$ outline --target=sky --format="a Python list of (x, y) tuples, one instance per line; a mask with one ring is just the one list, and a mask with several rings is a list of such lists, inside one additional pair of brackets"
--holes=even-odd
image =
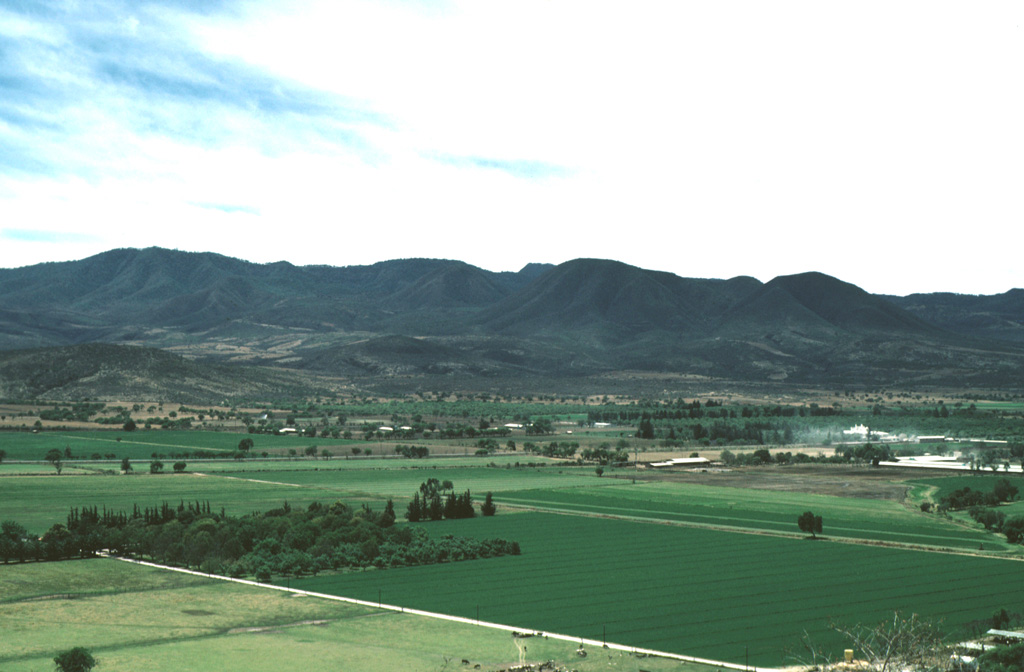
[(643, 1), (471, 0), (466, 2), (309, 0), (0, 0), (0, 269), (83, 258), (114, 248), (152, 246), (217, 253), (261, 263), (359, 265), (410, 257), (458, 259), (491, 271), (517, 271), (527, 264), (600, 257), (687, 277), (777, 276), (818, 270), (876, 293), (950, 292), (991, 295), (1024, 286), (1024, 32), (1024, 2), (706, 0)]

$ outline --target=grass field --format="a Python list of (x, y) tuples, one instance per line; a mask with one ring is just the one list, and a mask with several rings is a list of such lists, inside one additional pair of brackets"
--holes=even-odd
[[(440, 621), (157, 570), (116, 561), (97, 560), (5, 566), (0, 574), (0, 668), (7, 672), (36, 672), (53, 668), (52, 656), (74, 646), (87, 646), (98, 661), (98, 671), (199, 672), (277, 672), (298, 669), (311, 672), (358, 670), (362, 672), (437, 671), (463, 668), (462, 659), (488, 670), (518, 662), (518, 651), (508, 633), (462, 624)], [(684, 669), (699, 672), (713, 668), (650, 658), (640, 660), (626, 654), (596, 650), (586, 659), (577, 658), (574, 643), (552, 640), (530, 639), (526, 659), (534, 663), (550, 660), (566, 662), (582, 672), (647, 670), (665, 672)]]
[(437, 460), (435, 466), (424, 468), (405, 468), (370, 471), (364, 469), (352, 470), (289, 471), (260, 473), (257, 477), (265, 480), (383, 498), (392, 497), (407, 502), (423, 481), (433, 477), (443, 482), (450, 479), (458, 492), (467, 489), (481, 498), (488, 490), (496, 493), (525, 486), (533, 488), (585, 487), (590, 488), (613, 484), (614, 480), (597, 478), (592, 469), (572, 467), (553, 467), (508, 469), (485, 467), (451, 467)]
[(746, 652), (752, 664), (775, 665), (786, 663), (786, 648), (798, 649), (805, 630), (819, 643), (841, 649), (843, 644), (827, 630), (829, 619), (846, 624), (878, 622), (895, 609), (943, 620), (950, 629), (963, 628), (1000, 607), (1019, 608), (1024, 602), (1024, 584), (1019, 579), (1023, 565), (1014, 561), (790, 539), (625, 521), (529, 513), (428, 525), (431, 532), (512, 538), (522, 543), (523, 555), (466, 563), (319, 577), (290, 582), (306, 589), (390, 603), (533, 628), (712, 658), (743, 662)]
[(991, 492), (997, 480), (1006, 479), (1019, 488), (1024, 496), (1024, 479), (1016, 474), (991, 473), (993, 474), (969, 474), (918, 479), (913, 480), (910, 483), (925, 490), (930, 497), (937, 503), (941, 497), (949, 494), (958, 489), (967, 488), (981, 492)]
[[(667, 482), (631, 482), (597, 475), (591, 467), (512, 467), (514, 457), (487, 459), (499, 466), (484, 466), (476, 457), (431, 458), (426, 460), (300, 460), (193, 463), (206, 474), (24, 476), (23, 465), (0, 464), (0, 520), (14, 520), (39, 533), (63, 520), (73, 505), (129, 510), (162, 502), (205, 501), (233, 516), (280, 506), (286, 500), (295, 508), (313, 501), (381, 504), (388, 496), (402, 512), (410, 495), (425, 479), (451, 480), (458, 490), (469, 489), (479, 498), (494, 491), (500, 514), (495, 517), (423, 525), (430, 532), (517, 540), (523, 549), (521, 557), (290, 580), (307, 589), (601, 640), (763, 666), (787, 663), (786, 651), (800, 646), (800, 634), (810, 632), (819, 643), (842, 648), (826, 627), (830, 618), (845, 624), (876, 622), (895, 609), (943, 619), (947, 627), (957, 631), (1000, 610), (1024, 612), (1024, 583), (1020, 582), (1021, 562), (989, 558), (800, 539), (795, 518), (811, 509), (825, 519), (823, 537), (976, 550), (982, 542), (989, 554), (1020, 552), (976, 525), (963, 525), (891, 501)], [(38, 623), (39, 631), (67, 619), (82, 618), (82, 633), (94, 636), (107, 660), (135, 661), (120, 669), (142, 669), (131, 665), (141, 661), (154, 670), (168, 669), (173, 655), (197, 655), (208, 648), (210, 665), (199, 670), (230, 669), (231, 657), (241, 655), (229, 635), (233, 622), (208, 616), (222, 613), (209, 606), (195, 607), (202, 617), (182, 618), (170, 601), (209, 605), (210, 598), (241, 605), (255, 597), (170, 578), (166, 591), (158, 580), (144, 590), (130, 579), (77, 577), (78, 567), (107, 566), (93, 561), (0, 567), (0, 623)], [(277, 652), (302, 650), (337, 662), (337, 653), (322, 650), (335, 640), (358, 648), (348, 616), (337, 614), (317, 628), (283, 628), (247, 644), (269, 661), (282, 661)], [(148, 623), (149, 610), (169, 614), (159, 623), (175, 635), (151, 635), (141, 626), (125, 640), (86, 629), (85, 620), (75, 610), (88, 599), (129, 625)], [(40, 669), (38, 662), (49, 654), (43, 633), (26, 634), (24, 648), (0, 645), (0, 670)], [(443, 669), (438, 648), (423, 648), (438, 657), (433, 663), (399, 650), (391, 669)], [(921, 488), (961, 488), (960, 477), (925, 479), (914, 484)], [(416, 638), (417, 624), (404, 624), (392, 636)], [(80, 592), (79, 600), (36, 600), (57, 593)], [(549, 513), (515, 511), (512, 504), (549, 510)], [(360, 624), (373, 622), (374, 614), (356, 619)], [(263, 642), (275, 641), (273, 650), (263, 651)]]
[(264, 510), (279, 506), (286, 500), (294, 506), (302, 506), (314, 501), (323, 501), (332, 495), (325, 491), (271, 483), (260, 483), (242, 479), (229, 479), (182, 474), (165, 474), (157, 476), (147, 474), (135, 476), (97, 476), (53, 475), (0, 478), (0, 520), (14, 520), (40, 534), (56, 522), (64, 522), (71, 507), (94, 506), (130, 513), (135, 503), (141, 507), (158, 505), (164, 501), (177, 505), (179, 500), (209, 502), (214, 510), (224, 509), (230, 515), (245, 515), (255, 510)]
[[(310, 437), (257, 434), (223, 431), (179, 430), (137, 430), (129, 433), (117, 428), (75, 431), (55, 430), (35, 433), (30, 431), (0, 431), (0, 449), (4, 450), (8, 461), (43, 461), (49, 449), (70, 450), (75, 460), (112, 459), (151, 460), (154, 454), (163, 456), (162, 460), (175, 459), (171, 456), (202, 451), (229, 457), (236, 452), (240, 441), (245, 438), (253, 439), (254, 445), (249, 454), (259, 458), (265, 452), (272, 456), (286, 457), (289, 450), (294, 450), (301, 459), (307, 448), (315, 446), (319, 452), (327, 450), (332, 454), (331, 460), (312, 460), (317, 461), (338, 461), (353, 457), (352, 449), (357, 448), (362, 453), (368, 450), (376, 457), (396, 457), (395, 445), (427, 445), (432, 454), (466, 458), (480, 462), (481, 458), (475, 456), (476, 442), (470, 439), (436, 440), (425, 441), (409, 440), (367, 441), (360, 439), (336, 439), (324, 436)], [(520, 454), (511, 456), (512, 461), (535, 462), (546, 459), (532, 455)], [(503, 456), (490, 456), (481, 461), (509, 459)], [(366, 457), (358, 457), (352, 462), (359, 462)]]
[[(276, 470), (278, 463), (266, 470), (233, 463), (235, 470), (229, 473), (210, 471), (207, 476), (200, 472), (122, 475), (76, 475), (67, 470), (59, 477), (51, 470), (44, 475), (0, 477), (0, 520), (16, 520), (29, 529), (41, 533), (57, 522), (64, 522), (71, 507), (94, 506), (130, 512), (135, 504), (144, 507), (167, 502), (176, 505), (180, 500), (210, 502), (212, 510), (224, 509), (228, 515), (242, 515), (279, 506), (286, 500), (293, 506), (305, 506), (314, 501), (328, 503), (340, 499), (351, 505), (366, 501), (380, 506), (389, 497), (393, 497), (400, 512), (422, 482), (428, 479), (451, 480), (460, 492), (468, 488), (480, 498), (488, 491), (496, 492), (525, 485), (539, 488), (614, 483), (609, 479), (598, 479), (590, 469), (548, 467), (512, 469), (477, 466), (454, 467), (446, 457), (428, 460), (339, 460), (293, 463), (306, 468)], [(3, 465), (1, 473), (22, 465)], [(385, 465), (402, 467), (386, 469)]]
[(68, 447), (74, 456), (88, 458), (95, 454), (114, 454), (119, 459), (126, 456), (132, 459), (149, 459), (153, 453), (166, 454), (190, 452), (198, 450), (229, 454), (235, 452), (242, 438), (252, 438), (254, 442), (253, 453), (258, 455), (263, 451), (281, 452), (294, 447), (301, 456), (307, 446), (315, 445), (322, 449), (330, 449), (337, 455), (347, 452), (350, 445), (367, 445), (362, 441), (357, 442), (321, 437), (314, 438), (272, 435), (248, 435), (243, 433), (176, 430), (137, 430), (132, 432), (111, 429), (86, 431), (0, 432), (0, 446), (6, 451), (8, 460), (42, 460), (48, 451), (55, 448), (63, 452)]
[(634, 517), (640, 519), (676, 521), (709, 526), (789, 533), (797, 532), (796, 517), (806, 509), (824, 517), (824, 536), (875, 540), (963, 549), (977, 549), (980, 543), (991, 549), (1008, 547), (1004, 539), (980, 529), (958, 525), (937, 516), (911, 511), (895, 501), (848, 498), (800, 493), (767, 491), (673, 483), (648, 483), (633, 485), (613, 485), (599, 489), (553, 489), (504, 492), (501, 502), (559, 510)]

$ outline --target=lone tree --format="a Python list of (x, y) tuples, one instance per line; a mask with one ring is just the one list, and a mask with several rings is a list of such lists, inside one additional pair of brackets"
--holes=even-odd
[(822, 533), (822, 516), (813, 514), (810, 510), (802, 514), (798, 519), (798, 525), (800, 530), (806, 533), (811, 533), (812, 538), (816, 538), (816, 533)]
[(51, 465), (56, 469), (58, 476), (61, 472), (63, 467), (63, 454), (60, 450), (53, 448), (48, 451), (45, 457), (46, 461), (51, 463)]
[(128, 457), (127, 456), (122, 459), (120, 469), (126, 474), (127, 474), (133, 471), (133, 468)]
[(487, 492), (484, 503), (481, 507), (481, 511), (482, 515), (487, 516), (491, 516), (495, 515), (496, 511), (496, 506), (493, 501), (492, 492)]
[(75, 648), (62, 652), (54, 658), (57, 669), (63, 672), (87, 672), (97, 665), (96, 661), (89, 651), (82, 647), (75, 647)]
[(241, 440), (238, 445), (238, 450), (244, 453), (248, 453), (254, 446), (254, 442), (252, 438), (245, 437)]

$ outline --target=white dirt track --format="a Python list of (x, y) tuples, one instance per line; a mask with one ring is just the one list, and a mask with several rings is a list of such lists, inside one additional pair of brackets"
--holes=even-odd
[(556, 633), (537, 631), (529, 628), (517, 627), (392, 605), (262, 583), (250, 580), (229, 577), (176, 567), (163, 565), (140, 560), (101, 554), (107, 557), (139, 565), (267, 589), (322, 599), (337, 601), (377, 609), (393, 611), (401, 613), (505, 631), (510, 633), (520, 633), (565, 641), (596, 648), (604, 648), (624, 652), (715, 666), (726, 669), (753, 672), (780, 672), (777, 668), (757, 667), (635, 647)]

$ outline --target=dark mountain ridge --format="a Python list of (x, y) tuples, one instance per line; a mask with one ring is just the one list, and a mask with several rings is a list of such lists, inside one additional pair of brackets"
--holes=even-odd
[[(753, 278), (695, 279), (599, 259), (579, 259), (557, 265), (530, 264), (517, 273), (495, 273), (455, 260), (406, 259), (347, 267), (256, 264), (220, 255), (150, 248), (113, 250), (82, 260), (0, 270), (0, 350), (111, 343), (141, 346), (228, 366), (271, 365), (297, 372), (339, 377), (363, 385), (413, 387), (437, 383), (491, 386), (608, 379), (643, 372), (746, 382), (827, 385), (1017, 385), (1024, 372), (1024, 289), (986, 298), (944, 294), (881, 297), (819, 272), (782, 276), (764, 284)], [(66, 383), (11, 384), (11, 366), (0, 371), (0, 390), (45, 394), (47, 390), (81, 390)], [(159, 368), (196, 381), (200, 371), (179, 369), (164, 361)], [(96, 349), (81, 352), (89, 362), (114, 354)], [(51, 365), (88, 375), (69, 365), (66, 351)], [(146, 378), (134, 351), (134, 377)], [(222, 388), (205, 383), (210, 393), (223, 394)]]

